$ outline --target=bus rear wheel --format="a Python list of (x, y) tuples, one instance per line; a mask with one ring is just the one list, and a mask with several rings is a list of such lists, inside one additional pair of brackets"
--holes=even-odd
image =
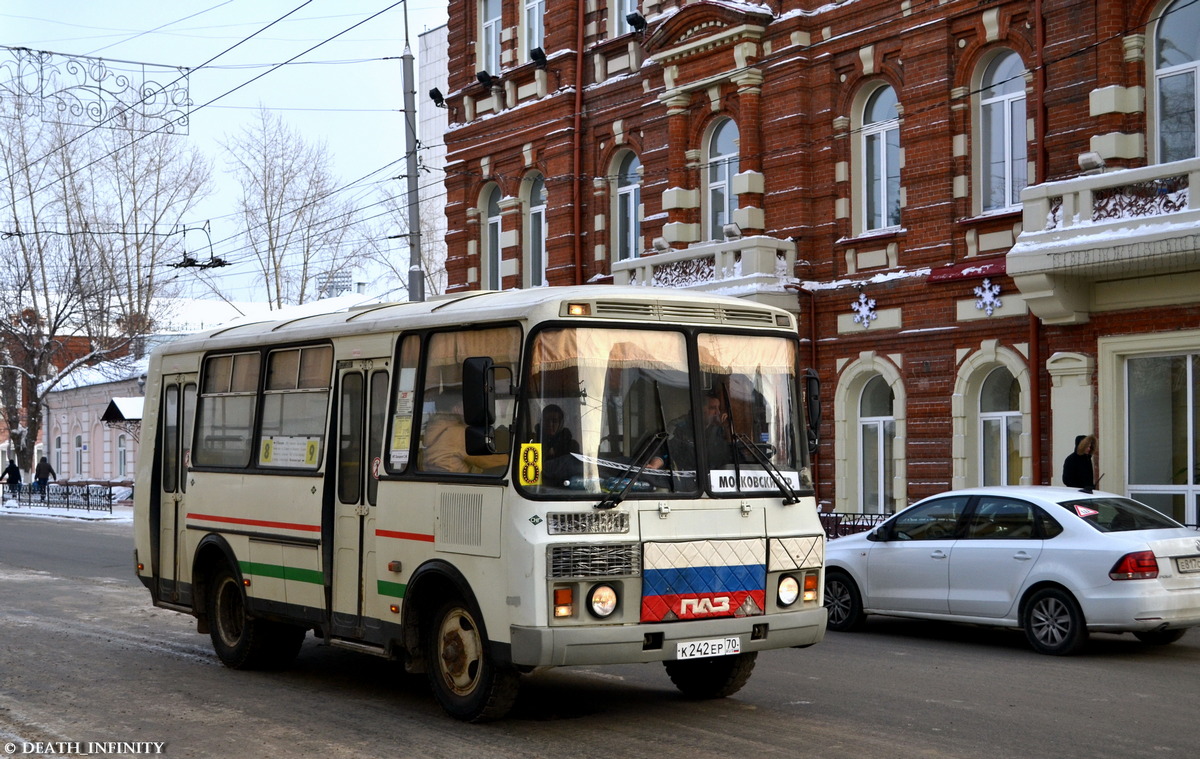
[(741, 654), (700, 659), (665, 661), (664, 665), (668, 675), (679, 691), (689, 698), (696, 699), (711, 699), (727, 697), (739, 691), (748, 680), (755, 666), (757, 652), (749, 652)]
[(485, 722), (501, 718), (507, 714), (515, 701), (519, 685), (519, 675), (513, 668), (496, 665), (488, 651), (486, 638), (479, 623), (480, 615), (468, 603), (455, 599), (442, 605), (427, 627), (426, 653), (430, 659), (427, 670), (433, 693), (445, 711), (455, 718), (470, 722)]
[(234, 669), (268, 669), (286, 665), (298, 654), (306, 634), (306, 628), (254, 618), (248, 614), (242, 585), (235, 572), (227, 566), (217, 572), (210, 585), (208, 596), (208, 614), (210, 634), (215, 652), (224, 665)]

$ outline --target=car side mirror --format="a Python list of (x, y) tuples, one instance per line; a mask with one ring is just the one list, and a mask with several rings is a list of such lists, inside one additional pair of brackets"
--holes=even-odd
[(866, 537), (870, 542), (886, 542), (887, 538), (885, 527), (878, 527), (869, 532)]

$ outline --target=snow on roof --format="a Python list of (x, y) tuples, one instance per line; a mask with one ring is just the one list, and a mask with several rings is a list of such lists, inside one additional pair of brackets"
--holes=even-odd
[(111, 399), (108, 407), (100, 419), (105, 422), (138, 421), (142, 419), (144, 400), (140, 395), (136, 397), (116, 397)]

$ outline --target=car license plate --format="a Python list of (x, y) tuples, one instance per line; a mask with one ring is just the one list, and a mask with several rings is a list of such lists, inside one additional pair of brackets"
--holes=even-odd
[(1200, 556), (1195, 557), (1176, 558), (1178, 571), (1182, 573), (1200, 572)]
[(740, 637), (733, 637), (681, 642), (677, 643), (677, 659), (681, 660), (741, 654)]

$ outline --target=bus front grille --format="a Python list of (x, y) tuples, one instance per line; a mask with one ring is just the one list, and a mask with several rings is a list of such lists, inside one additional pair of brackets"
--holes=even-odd
[(639, 544), (624, 544), (558, 545), (552, 547), (549, 556), (549, 565), (548, 576), (553, 579), (600, 577), (635, 576), (640, 574), (641, 559)]

